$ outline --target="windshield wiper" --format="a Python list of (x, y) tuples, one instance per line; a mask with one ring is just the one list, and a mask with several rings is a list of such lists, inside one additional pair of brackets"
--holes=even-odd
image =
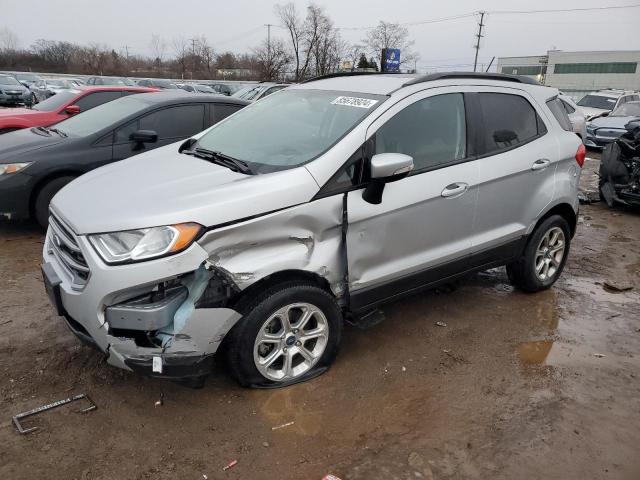
[(31, 130), (38, 133), (39, 134), (44, 134), (49, 137), (51, 136), (51, 134), (49, 130), (45, 127), (39, 126), (40, 127), (35, 127)]
[(36, 127), (32, 130), (43, 133), (50, 137), (51, 136), (51, 132), (53, 132), (64, 138), (68, 137), (69, 136), (65, 133), (55, 128), (51, 127), (47, 127), (39, 126), (40, 127)]
[(245, 174), (252, 175), (253, 173), (247, 163), (243, 161), (221, 153), (203, 148), (199, 147), (192, 150), (183, 150), (182, 153), (198, 157), (226, 167), (232, 170)]

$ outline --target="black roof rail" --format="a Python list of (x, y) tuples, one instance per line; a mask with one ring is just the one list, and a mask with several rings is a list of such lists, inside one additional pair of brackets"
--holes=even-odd
[(341, 77), (359, 76), (374, 75), (393, 75), (401, 73), (399, 72), (370, 72), (355, 71), (351, 72), (336, 72), (328, 74), (318, 76), (307, 79), (299, 83), (307, 83), (319, 80)]
[(526, 76), (498, 73), (476, 72), (442, 72), (418, 77), (407, 82), (402, 86), (408, 86), (420, 83), (439, 80), (450, 79), (471, 79), (488, 80), (512, 82), (535, 85), (541, 85), (538, 81)]

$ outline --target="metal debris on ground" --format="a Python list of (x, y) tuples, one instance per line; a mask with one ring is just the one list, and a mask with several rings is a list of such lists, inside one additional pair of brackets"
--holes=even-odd
[(439, 321), (434, 323), (436, 324), (434, 325), (441, 327), (447, 327), (447, 324), (444, 322)]
[(290, 426), (294, 424), (296, 422), (292, 421), (281, 425), (272, 427), (272, 430), (276, 430)]
[(613, 282), (609, 281), (605, 281), (604, 283), (603, 281), (603, 288), (608, 291), (615, 292), (623, 292), (628, 291), (633, 289), (633, 285), (628, 284), (624, 283)]
[(45, 405), (36, 408), (26, 412), (20, 413), (12, 417), (13, 422), (20, 434), (25, 434), (33, 432), (40, 427), (25, 428), (21, 425), (20, 421), (26, 418), (79, 400), (86, 399), (89, 404), (89, 406), (83, 409), (79, 410), (79, 413), (85, 413), (97, 409), (97, 405), (85, 394), (80, 394)]
[(222, 468), (223, 471), (229, 470), (231, 468), (235, 466), (238, 462), (238, 460), (234, 460), (229, 463), (229, 464)]

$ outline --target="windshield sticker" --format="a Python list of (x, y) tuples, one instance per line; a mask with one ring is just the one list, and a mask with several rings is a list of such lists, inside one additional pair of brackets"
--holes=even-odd
[(354, 97), (340, 96), (331, 102), (331, 104), (349, 106), (353, 107), (369, 109), (379, 101), (370, 99)]

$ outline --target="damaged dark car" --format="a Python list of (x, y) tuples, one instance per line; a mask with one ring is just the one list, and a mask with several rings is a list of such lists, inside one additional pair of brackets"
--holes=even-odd
[(625, 133), (619, 137), (616, 141), (605, 148), (602, 155), (599, 184), (600, 194), (609, 207), (613, 207), (617, 204), (624, 205), (640, 206), (640, 118), (625, 124)]

